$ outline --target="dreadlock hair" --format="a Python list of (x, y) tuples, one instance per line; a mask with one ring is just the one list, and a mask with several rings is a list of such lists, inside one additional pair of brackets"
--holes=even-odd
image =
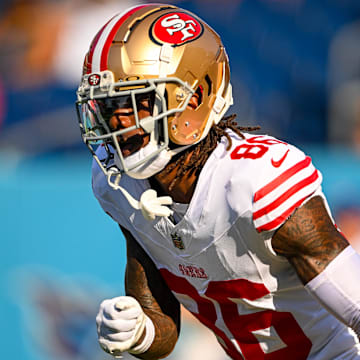
[[(169, 186), (169, 190), (172, 190), (178, 180), (189, 170), (197, 175), (198, 175), (210, 155), (221, 140), (221, 137), (225, 136), (228, 142), (226, 149), (228, 152), (232, 145), (232, 140), (226, 129), (230, 129), (244, 139), (246, 138), (242, 133), (242, 131), (252, 131), (259, 130), (261, 126), (245, 127), (239, 126), (235, 119), (237, 114), (233, 114), (223, 118), (218, 124), (212, 126), (207, 136), (201, 141), (186, 151), (178, 154), (175, 161), (165, 168), (165, 173), (169, 173), (179, 165), (175, 177)], [(190, 158), (186, 164), (186, 160), (190, 155)]]

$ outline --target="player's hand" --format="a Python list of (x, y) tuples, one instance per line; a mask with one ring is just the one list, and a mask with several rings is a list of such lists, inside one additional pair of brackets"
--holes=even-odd
[(143, 215), (146, 220), (150, 221), (154, 220), (156, 216), (168, 216), (172, 215), (173, 211), (166, 205), (171, 205), (173, 201), (170, 196), (164, 196), (158, 197), (156, 191), (152, 189), (147, 189), (141, 196), (139, 203), (140, 210), (141, 210)]
[(141, 306), (135, 298), (127, 296), (122, 296), (111, 299), (104, 300), (100, 305), (99, 311), (96, 318), (98, 338), (99, 343), (103, 350), (114, 356), (120, 356), (122, 352), (128, 351), (130, 349), (134, 346), (141, 336), (145, 328), (146, 318)]

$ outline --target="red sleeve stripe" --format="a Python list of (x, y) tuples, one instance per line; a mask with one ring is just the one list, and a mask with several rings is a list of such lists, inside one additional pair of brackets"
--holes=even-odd
[(346, 238), (345, 234), (343, 233), (337, 225), (338, 224), (334, 224), (335, 227), (344, 238)]
[(267, 223), (256, 228), (257, 232), (265, 231), (269, 231), (275, 229), (279, 225), (283, 223), (292, 213), (295, 209), (301, 205), (308, 196), (305, 196), (305, 197), (301, 199), (294, 204), (279, 216), (273, 220)]
[(257, 211), (253, 213), (253, 220), (255, 220), (272, 211), (277, 208), (293, 195), (300, 191), (300, 190), (313, 183), (319, 178), (319, 174), (317, 170), (315, 168), (315, 170), (311, 175), (295, 184), (268, 205), (263, 207)]
[(264, 197), (287, 180), (295, 174), (299, 172), (311, 164), (311, 159), (308, 155), (305, 159), (296, 164), (292, 167), (288, 169), (276, 178), (259, 190), (255, 193), (254, 198), (254, 202), (258, 201), (259, 200)]

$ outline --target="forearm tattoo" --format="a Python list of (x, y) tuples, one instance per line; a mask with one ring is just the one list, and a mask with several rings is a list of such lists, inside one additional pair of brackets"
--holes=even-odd
[(127, 242), (127, 264), (125, 278), (126, 295), (135, 297), (141, 305), (144, 311), (153, 321), (155, 328), (155, 338), (153, 343), (147, 352), (136, 356), (143, 359), (158, 359), (167, 355), (172, 351), (176, 343), (180, 329), (180, 305), (174, 296), (170, 291), (153, 263), (143, 250), (132, 237), (129, 233), (126, 234)]
[(321, 197), (318, 196), (313, 198), (296, 210), (292, 216), (287, 220), (283, 226), (279, 228), (273, 237), (272, 241), (272, 245), (275, 251), (279, 254), (285, 256), (294, 267), (303, 283), (305, 284), (318, 274), (349, 244), (342, 234), (337, 230), (328, 214)]

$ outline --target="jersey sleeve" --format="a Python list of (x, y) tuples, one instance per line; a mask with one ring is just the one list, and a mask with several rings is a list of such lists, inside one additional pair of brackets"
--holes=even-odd
[[(264, 161), (261, 175), (258, 179), (253, 198), (253, 223), (257, 232), (270, 231), (274, 231), (284, 223), (295, 210), (299, 207), (317, 190), (321, 187), (322, 175), (314, 166), (310, 157), (305, 155), (302, 151), (291, 145), (285, 144), (281, 146), (274, 146)], [(281, 162), (277, 159), (283, 159)]]

